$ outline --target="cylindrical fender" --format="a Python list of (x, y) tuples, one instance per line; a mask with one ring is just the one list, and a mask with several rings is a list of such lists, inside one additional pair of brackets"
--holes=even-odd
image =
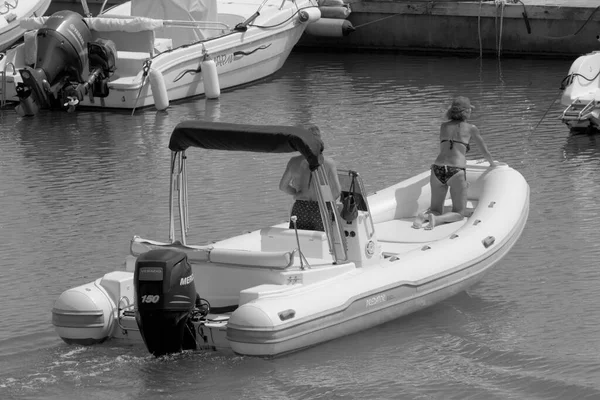
[(205, 96), (210, 99), (214, 99), (220, 97), (220, 88), (218, 74), (216, 65), (214, 60), (206, 53), (202, 62), (201, 63), (201, 72), (204, 83)]
[(156, 109), (159, 110), (165, 110), (169, 105), (169, 100), (165, 82), (162, 73), (156, 69), (150, 68), (149, 73), (149, 79), (152, 92)]
[(346, 19), (350, 15), (351, 11), (349, 4), (344, 6), (322, 6), (318, 8), (321, 12), (321, 17), (323, 18)]
[(341, 19), (326, 18), (322, 18), (317, 21), (308, 25), (305, 31), (308, 34), (315, 36), (338, 37), (348, 36), (350, 33), (355, 31), (354, 27), (350, 21)]
[(299, 18), (298, 16), (300, 22), (309, 24), (314, 22), (318, 20), (322, 17), (320, 9), (316, 7), (311, 7), (303, 9), (299, 12)]

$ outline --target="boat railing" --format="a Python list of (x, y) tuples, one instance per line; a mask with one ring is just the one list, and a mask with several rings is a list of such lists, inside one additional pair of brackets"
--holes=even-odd
[(140, 330), (136, 328), (126, 327), (121, 322), (124, 315), (128, 312), (133, 314), (134, 309), (134, 305), (127, 296), (123, 296), (119, 299), (118, 306), (118, 311), (117, 322), (119, 327), (125, 332), (129, 330), (136, 331)]
[(1, 80), (1, 85), (0, 92), (1, 90), (0, 104), (0, 108), (4, 108), (7, 102), (6, 97), (7, 75), (6, 75), (8, 67), (12, 67), (13, 73), (13, 75), (17, 75), (17, 71), (16, 68), (12, 62), (7, 62), (4, 66), (0, 80)]
[[(333, 212), (334, 219), (333, 224), (325, 223), (323, 224), (330, 249), (334, 258), (335, 262), (344, 262), (348, 260), (346, 237), (343, 233), (344, 232), (338, 212)], [(312, 175), (316, 178), (317, 188), (316, 193), (322, 220), (327, 222), (330, 218), (328, 209), (335, 210), (337, 206), (324, 170), (322, 167), (314, 171)], [(338, 246), (336, 240), (340, 241)]]
[(355, 179), (354, 195), (357, 199), (358, 210), (366, 212), (367, 219), (366, 222), (367, 236), (370, 240), (375, 233), (375, 227), (374, 223), (367, 199), (368, 196), (361, 177), (358, 172), (351, 170), (343, 170), (342, 169), (338, 170), (338, 178), (342, 184), (342, 191), (347, 193), (350, 186), (350, 180)]
[(577, 111), (577, 106), (576, 102), (580, 99), (576, 99), (576, 100), (564, 110), (562, 116), (561, 115), (562, 120), (570, 120), (577, 119), (575, 120), (588, 119), (589, 115), (596, 105), (596, 101), (594, 100), (589, 101), (584, 107)]

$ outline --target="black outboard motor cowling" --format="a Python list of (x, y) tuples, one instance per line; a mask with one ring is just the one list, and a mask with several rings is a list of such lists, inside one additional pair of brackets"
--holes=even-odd
[[(197, 296), (191, 267), (185, 253), (170, 249), (160, 249), (150, 251), (139, 256), (136, 261), (134, 276), (134, 284), (136, 308), (136, 320), (146, 346), (151, 353), (156, 356), (179, 352), (189, 348), (189, 343), (195, 344), (195, 333), (188, 323), (195, 305)], [(189, 335), (193, 335), (194, 340), (190, 340)]]
[(71, 81), (82, 82), (84, 69), (88, 62), (88, 44), (92, 39), (92, 34), (83, 17), (74, 11), (63, 10), (52, 14), (46, 21), (43, 27), (37, 31), (37, 52), (36, 63), (34, 67), (25, 67), (19, 71), (23, 80), (23, 84), (30, 90), (17, 91), (20, 97), (21, 103), (26, 102), (25, 107), (28, 111), (23, 111), (24, 115), (29, 115), (36, 112), (40, 108), (49, 108), (56, 104), (58, 98), (57, 94), (65, 83)]

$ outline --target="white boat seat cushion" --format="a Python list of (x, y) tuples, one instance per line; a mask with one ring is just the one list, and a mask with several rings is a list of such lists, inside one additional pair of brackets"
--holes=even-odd
[(282, 227), (271, 227), (261, 229), (260, 233), (261, 237), (261, 250), (266, 252), (281, 251), (292, 251), (298, 248), (298, 241), (300, 244), (300, 248), (305, 257), (324, 258), (329, 257), (329, 245), (325, 232), (309, 230), (297, 230), (298, 236), (296, 238), (296, 233), (294, 229), (290, 229)]

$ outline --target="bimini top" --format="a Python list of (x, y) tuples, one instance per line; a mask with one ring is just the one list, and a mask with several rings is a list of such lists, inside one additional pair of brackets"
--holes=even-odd
[(322, 152), (324, 145), (321, 139), (308, 130), (300, 127), (268, 125), (254, 125), (199, 121), (184, 121), (177, 125), (171, 135), (169, 149), (176, 152), (185, 150), (190, 147), (234, 151), (241, 151), (271, 153), (285, 153), (298, 151), (306, 158), (312, 171), (322, 163)]

